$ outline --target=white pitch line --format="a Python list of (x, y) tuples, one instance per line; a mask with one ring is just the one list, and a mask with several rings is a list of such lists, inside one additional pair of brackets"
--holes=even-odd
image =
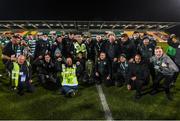
[(113, 120), (111, 112), (107, 103), (106, 98), (103, 92), (101, 85), (96, 85), (96, 89), (97, 87), (98, 92), (101, 102), (105, 115), (106, 120)]

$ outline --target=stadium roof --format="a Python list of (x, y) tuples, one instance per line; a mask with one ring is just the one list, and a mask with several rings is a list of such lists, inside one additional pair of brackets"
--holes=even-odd
[(166, 30), (174, 27), (180, 24), (179, 22), (156, 22), (130, 21), (67, 21), (49, 20), (50, 21), (42, 20), (7, 20), (5, 21), (0, 21), (0, 30), (17, 30), (21, 29), (26, 30), (40, 30), (49, 29), (54, 30), (73, 31), (97, 31), (116, 30), (158, 30)]

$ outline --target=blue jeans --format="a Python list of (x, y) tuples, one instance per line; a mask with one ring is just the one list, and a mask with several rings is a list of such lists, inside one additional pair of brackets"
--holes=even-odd
[(24, 86), (26, 86), (27, 90), (27, 91), (32, 92), (33, 92), (32, 86), (31, 85), (29, 81), (21, 82), (20, 80), (18, 83), (18, 90), (19, 92), (23, 92)]
[(70, 90), (76, 91), (78, 88), (78, 86), (62, 86), (62, 93), (66, 95)]

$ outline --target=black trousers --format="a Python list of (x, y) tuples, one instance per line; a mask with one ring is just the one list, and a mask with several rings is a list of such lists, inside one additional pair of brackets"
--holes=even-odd
[(39, 82), (42, 84), (44, 84), (49, 81), (55, 83), (59, 88), (61, 86), (60, 81), (60, 77), (57, 76), (52, 74), (47, 75), (43, 74), (39, 74), (38, 76), (39, 78)]
[(120, 73), (116, 73), (112, 74), (113, 79), (112, 77), (112, 79), (115, 80), (113, 81), (119, 85), (123, 85), (126, 81), (124, 76)]
[(178, 77), (180, 70), (180, 66), (178, 65), (177, 65), (179, 69), (179, 72), (175, 72), (173, 76), (173, 82), (175, 83)]
[(137, 95), (141, 95), (142, 91), (142, 87), (148, 84), (147, 81), (148, 80), (133, 80), (135, 81), (131, 80), (130, 81), (131, 88), (136, 90), (136, 93)]
[(97, 83), (102, 83), (102, 82), (106, 85), (104, 86), (109, 86), (113, 85), (113, 83), (111, 79), (109, 80), (105, 79), (107, 78), (107, 75), (98, 75), (100, 76), (95, 76), (95, 79)]
[(148, 66), (150, 72), (151, 78), (152, 76), (152, 81), (154, 81), (156, 76), (155, 70), (153, 64), (149, 63)]
[(161, 73), (157, 73), (156, 77), (153, 83), (153, 90), (158, 90), (161, 80), (165, 79), (164, 80), (164, 89), (166, 94), (170, 93), (170, 85), (173, 79), (173, 75), (164, 75)]

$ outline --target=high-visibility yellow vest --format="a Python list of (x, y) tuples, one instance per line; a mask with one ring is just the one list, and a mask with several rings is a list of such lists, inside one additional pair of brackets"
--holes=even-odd
[(74, 45), (74, 46), (76, 50), (76, 54), (80, 53), (81, 51), (82, 53), (86, 52), (86, 48), (85, 44), (81, 44), (81, 46), (77, 41)]
[(20, 69), (18, 63), (14, 62), (13, 63), (13, 67), (11, 76), (12, 82), (12, 86), (13, 86), (17, 87), (18, 85), (19, 77)]
[(61, 73), (63, 80), (62, 82), (62, 86), (77, 86), (78, 84), (78, 82), (76, 74), (76, 67), (74, 64), (73, 67), (66, 67), (64, 66), (66, 65), (62, 64), (62, 73)]
[[(20, 72), (20, 68), (17, 62), (13, 62), (13, 67), (11, 76), (12, 82), (12, 86), (13, 86), (17, 87), (18, 85)], [(29, 67), (30, 64), (27, 60), (26, 62)]]

